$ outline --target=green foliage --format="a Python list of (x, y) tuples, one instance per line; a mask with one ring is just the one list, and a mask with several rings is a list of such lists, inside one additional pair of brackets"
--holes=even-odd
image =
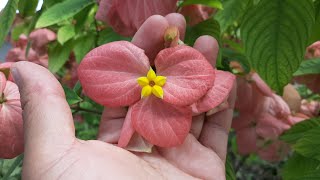
[(220, 0), (184, 0), (181, 4), (181, 6), (183, 6), (195, 4), (200, 4), (208, 6), (214, 8), (223, 9), (223, 8), (222, 4)]
[(236, 180), (236, 178), (234, 170), (232, 163), (231, 163), (229, 158), (227, 158), (225, 166), (226, 172), (226, 180)]
[(77, 63), (80, 63), (81, 61), (87, 53), (95, 47), (96, 38), (96, 34), (89, 34), (89, 33), (85, 35), (78, 38), (75, 42), (74, 48), (74, 52), (76, 59)]
[[(244, 55), (233, 50), (228, 48), (222, 48), (221, 50), (224, 58), (229, 59), (227, 60), (235, 61), (239, 62), (242, 66), (245, 72), (245, 73), (249, 73), (250, 71), (250, 67), (249, 63), (247, 59)], [(229, 61), (226, 63), (229, 64)]]
[(293, 147), (295, 151), (303, 155), (304, 156), (317, 159), (320, 160), (320, 140), (319, 142), (320, 136), (320, 127), (316, 127), (304, 133), (303, 137), (297, 141), (297, 142)]
[(19, 0), (9, 0), (5, 7), (2, 11), (0, 15), (0, 47), (1, 47), (6, 37), (10, 30), (10, 29), (15, 17), (17, 8), (18, 8), (18, 4)]
[(23, 155), (21, 155), (13, 159), (9, 159), (5, 160), (4, 159), (0, 159), (0, 179), (7, 180), (16, 180), (21, 179), (21, 173), (20, 175), (21, 170), (21, 166), (23, 158)]
[(49, 70), (53, 73), (55, 73), (60, 70), (61, 67), (66, 63), (73, 48), (73, 42), (71, 41), (66, 42), (63, 46), (57, 43), (55, 44), (50, 48), (49, 49)]
[(299, 68), (294, 74), (294, 76), (297, 76), (311, 74), (320, 74), (320, 58), (316, 59), (315, 59), (304, 61), (301, 63)]
[(80, 102), (83, 101), (81, 97), (79, 97), (77, 93), (73, 90), (68, 87), (63, 85), (63, 87), (66, 97), (66, 99), (69, 105), (72, 105)]
[(315, 119), (306, 120), (299, 123), (295, 125), (290, 129), (283, 134), (280, 138), (282, 140), (290, 144), (296, 144), (298, 140), (299, 140), (304, 137), (304, 135), (315, 128), (316, 128), (320, 127), (320, 120), (319, 118), (315, 118)]
[(11, 38), (16, 41), (18, 40), (20, 35), (23, 34), (28, 34), (28, 29), (29, 25), (25, 23), (22, 23), (17, 25), (12, 29), (11, 34)]
[(67, 24), (69, 25), (66, 25), (62, 27), (58, 30), (57, 37), (58, 42), (62, 45), (66, 42), (71, 39), (76, 35), (75, 32), (75, 27), (71, 24)]
[(292, 157), (287, 161), (282, 171), (282, 176), (284, 180), (316, 180), (320, 179), (320, 161), (310, 158), (308, 158), (296, 153), (294, 153)]
[(93, 1), (91, 0), (67, 0), (60, 3), (54, 5), (44, 12), (40, 17), (36, 25), (36, 28), (40, 28), (49, 26), (60, 22), (64, 20), (66, 20), (72, 17), (86, 7), (93, 3)]
[(311, 44), (316, 41), (320, 40), (320, 30), (319, 32), (320, 26), (320, 0), (317, 0), (314, 2), (315, 6), (315, 12), (316, 12), (315, 16), (316, 20), (314, 25), (312, 29), (311, 38), (310, 36), (309, 44)]
[(29, 16), (34, 15), (35, 11), (36, 13), (36, 8), (38, 4), (38, 0), (20, 0), (18, 6), (19, 14), (24, 17), (25, 17)]
[(131, 38), (123, 37), (112, 30), (112, 28), (107, 28), (103, 30), (104, 31), (99, 32), (98, 43), (99, 46), (110, 42), (124, 40), (131, 41)]
[(236, 21), (243, 16), (244, 13), (250, 2), (250, 0), (224, 0), (223, 3), (223, 10), (217, 11), (219, 12), (215, 15), (215, 19), (219, 22), (221, 28), (221, 32), (225, 32), (229, 26), (233, 24)]
[(298, 69), (299, 65), (303, 59), (305, 51), (311, 32), (311, 28), (314, 22), (314, 9), (312, 0), (305, 0), (301, 1), (291, 0), (262, 0), (255, 6), (250, 7), (244, 16), (243, 24), (241, 26), (241, 36), (244, 43), (245, 53), (248, 58), (251, 65), (267, 83), (270, 87), (280, 93), (282, 93), (283, 87), (289, 83), (292, 77), (292, 74)]
[(197, 38), (203, 35), (209, 35), (215, 38), (220, 42), (220, 27), (218, 21), (212, 18), (209, 19), (198, 24), (192, 27), (188, 27), (186, 32), (185, 43), (191, 46), (193, 45)]

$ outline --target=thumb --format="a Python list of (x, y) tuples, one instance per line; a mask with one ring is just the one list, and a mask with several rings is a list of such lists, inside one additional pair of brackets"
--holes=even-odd
[(10, 69), (16, 84), (18, 85), (21, 96), (21, 100), (23, 112), (25, 148), (25, 156), (27, 157), (29, 153), (39, 154), (38, 155), (50, 153), (57, 145), (64, 145), (71, 144), (75, 137), (72, 114), (65, 98), (64, 92), (60, 84), (52, 74), (45, 68), (30, 62), (17, 62)]

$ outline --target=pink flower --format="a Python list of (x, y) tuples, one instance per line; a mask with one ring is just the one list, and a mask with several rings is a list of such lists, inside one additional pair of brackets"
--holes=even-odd
[(184, 6), (181, 10), (181, 14), (183, 14), (186, 18), (189, 24), (192, 26), (197, 24), (208, 19), (210, 16), (210, 15), (214, 13), (214, 9), (206, 6), (200, 5), (187, 5), (189, 6)]
[(265, 83), (256, 73), (252, 73), (243, 78), (238, 78), (238, 98), (236, 104), (236, 106), (239, 111), (239, 116), (234, 119), (232, 126), (235, 130), (236, 134), (239, 153), (244, 154), (256, 153), (263, 159), (270, 161), (277, 161), (282, 159), (288, 152), (288, 146), (284, 143), (278, 140), (278, 137), (285, 131), (291, 128), (292, 125), (305, 119), (304, 117), (293, 116), (287, 103), (279, 96), (273, 93), (269, 87)]
[(26, 55), (28, 39), (25, 35), (21, 35), (19, 39), (14, 45), (15, 47), (9, 51), (6, 57), (6, 61), (10, 62), (27, 61), (33, 62), (37, 64), (41, 65), (45, 67), (48, 67), (48, 60), (47, 49), (46, 45), (50, 42), (56, 39), (56, 37), (55, 33), (47, 29), (39, 29), (32, 32), (31, 33), (29, 39), (31, 42), (31, 46), (32, 46), (29, 50), (27, 58)]
[(46, 54), (47, 51), (46, 46), (49, 42), (56, 40), (56, 34), (52, 31), (48, 29), (44, 28), (45, 29), (38, 29), (30, 33), (29, 38), (32, 44), (32, 48), (40, 55), (42, 55)]
[(308, 59), (315, 58), (319, 58), (320, 56), (320, 41), (318, 41), (314, 43), (307, 48), (305, 58)]
[(192, 116), (191, 108), (189, 106), (205, 95), (208, 90), (213, 86), (214, 71), (203, 55), (194, 49), (186, 46), (179, 46), (162, 50), (158, 55), (155, 61), (155, 65), (158, 77), (151, 68), (149, 62), (148, 57), (144, 54), (143, 50), (128, 42), (122, 41), (110, 43), (95, 49), (87, 55), (80, 65), (78, 70), (79, 78), (87, 95), (97, 102), (109, 107), (130, 106), (127, 116), (130, 120), (135, 131), (136, 131), (146, 139), (153, 144), (164, 147), (182, 144), (190, 129)]
[(8, 74), (10, 64), (5, 63), (0, 65), (0, 91), (1, 95), (0, 100), (0, 139), (1, 143), (0, 150), (0, 158), (13, 158), (22, 153), (23, 151), (23, 129), (22, 112), (20, 100), (20, 94), (17, 86), (13, 81), (7, 80), (6, 75), (10, 80), (12, 75)]
[(316, 101), (309, 101), (304, 99), (303, 101), (302, 99), (301, 106), (301, 113), (302, 113), (310, 117), (315, 117), (319, 115), (320, 113), (320, 102)]
[[(161, 50), (155, 60), (155, 66), (157, 74), (151, 69), (148, 57), (145, 55), (143, 50), (128, 42), (121, 41), (107, 44), (92, 50), (84, 59), (79, 66), (78, 73), (80, 81), (86, 94), (95, 101), (103, 105), (110, 107), (114, 107), (129, 106), (129, 110), (126, 116), (118, 144), (123, 148), (127, 145), (135, 131), (152, 144), (164, 147), (175, 146), (182, 143), (186, 137), (190, 129), (192, 117), (192, 111), (190, 106), (202, 98), (206, 96), (210, 89), (214, 87), (215, 71), (203, 55), (193, 48), (186, 46), (178, 46)], [(220, 93), (221, 96), (227, 97), (228, 93)], [(215, 104), (210, 104), (213, 109)]]
[(154, 0), (150, 1), (150, 0), (146, 1), (136, 0), (99, 0), (99, 7), (98, 11), (96, 15), (96, 19), (105, 22), (109, 25), (118, 33), (124, 36), (133, 36), (143, 23), (148, 18), (153, 15), (166, 15), (170, 13), (175, 12), (176, 8), (177, 0)]

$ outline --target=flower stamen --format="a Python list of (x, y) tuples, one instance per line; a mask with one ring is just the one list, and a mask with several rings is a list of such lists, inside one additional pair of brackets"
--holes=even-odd
[(163, 89), (161, 88), (165, 85), (166, 81), (166, 77), (162, 76), (157, 76), (155, 72), (154, 72), (152, 68), (150, 68), (150, 69), (148, 72), (146, 77), (140, 77), (137, 79), (137, 83), (142, 87), (141, 96), (141, 98), (147, 97), (151, 95), (152, 94), (159, 98), (163, 99), (164, 93)]

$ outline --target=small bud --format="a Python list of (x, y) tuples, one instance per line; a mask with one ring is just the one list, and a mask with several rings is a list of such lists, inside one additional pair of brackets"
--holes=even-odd
[(173, 26), (172, 26), (168, 28), (167, 28), (164, 35), (165, 47), (173, 47), (178, 45), (179, 43), (179, 29), (177, 27)]

